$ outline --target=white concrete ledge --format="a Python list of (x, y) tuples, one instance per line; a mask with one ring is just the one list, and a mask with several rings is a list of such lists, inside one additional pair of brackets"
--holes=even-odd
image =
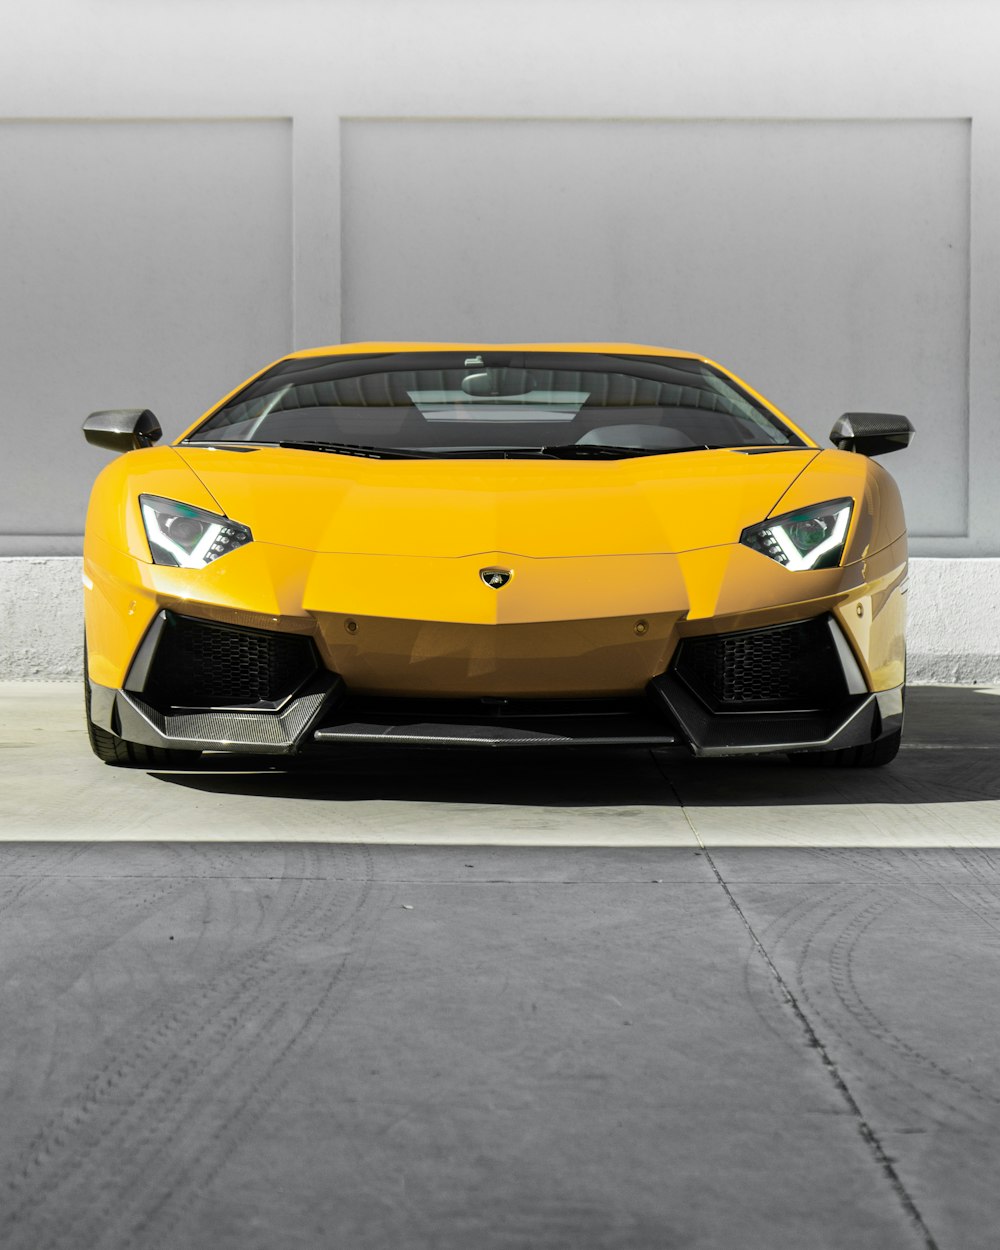
[(81, 573), (82, 559), (74, 556), (20, 556), (0, 558), (0, 680), (78, 679), (82, 671), (83, 609)]
[(988, 684), (1000, 681), (1000, 558), (912, 558), (911, 563), (908, 634), (908, 679), (911, 683)]
[[(911, 589), (909, 600), (908, 675), (912, 684), (994, 684), (1000, 682), (1000, 558), (915, 558), (911, 560)], [(80, 676), (82, 661), (82, 607), (81, 562), (78, 557), (27, 556), (0, 558), (0, 680), (75, 680)]]

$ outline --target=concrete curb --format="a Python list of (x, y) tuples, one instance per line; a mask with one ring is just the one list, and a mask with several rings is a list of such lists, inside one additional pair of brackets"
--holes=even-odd
[[(908, 679), (913, 684), (994, 684), (1000, 682), (1000, 558), (943, 559), (913, 558), (910, 567)], [(26, 556), (0, 558), (0, 680), (74, 680), (80, 675), (82, 663), (82, 603), (80, 557)]]

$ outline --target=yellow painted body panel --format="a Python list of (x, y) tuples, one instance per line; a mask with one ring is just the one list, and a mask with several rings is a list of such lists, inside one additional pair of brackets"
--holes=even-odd
[(228, 516), (252, 526), (255, 540), (319, 551), (373, 555), (452, 557), (499, 550), (538, 558), (669, 553), (734, 542), (748, 518), (763, 520), (786, 488), (790, 475), (805, 468), (819, 454), (812, 448), (750, 457), (731, 450), (603, 461), (451, 460), (376, 460), (266, 447), (247, 453), (188, 446), (176, 449)]
[[(803, 433), (806, 448), (756, 455), (724, 450), (606, 461), (378, 460), (265, 447), (247, 452), (179, 445), (130, 452), (107, 465), (94, 486), (85, 540), (86, 619), (92, 681), (120, 689), (145, 630), (160, 609), (260, 628), (288, 630), (313, 636), (323, 662), (359, 692), (430, 695), (595, 695), (636, 693), (666, 668), (680, 637), (793, 621), (832, 611), (841, 622), (871, 690), (889, 690), (903, 681), (906, 556), (905, 526), (897, 488), (881, 467), (865, 457), (817, 448)], [(198, 571), (153, 565), (139, 512), (139, 493), (159, 495), (223, 514), (252, 528), (254, 541)], [(739, 543), (743, 528), (771, 516), (844, 496), (856, 501), (842, 568), (795, 573)], [(298, 356), (417, 350), (562, 350), (686, 356), (651, 347), (617, 344), (379, 344), (316, 349)], [(478, 570), (493, 564), (513, 571), (509, 584), (498, 592), (483, 585)]]
[[(455, 559), (317, 554), (253, 543), (202, 571), (175, 569), (138, 561), (95, 542), (88, 550), (84, 568), (95, 584), (86, 601), (92, 679), (119, 688), (142, 635), (159, 608), (245, 626), (312, 634), (325, 663), (359, 689), (390, 694), (473, 694), (636, 693), (665, 668), (680, 637), (794, 621), (833, 609), (842, 621), (873, 689), (888, 689), (902, 681), (902, 585), (906, 554), (896, 547), (844, 568), (795, 574), (738, 544), (676, 556), (592, 557), (538, 560), (497, 552)], [(479, 567), (513, 567), (514, 577), (502, 593), (487, 589), (478, 576)]]

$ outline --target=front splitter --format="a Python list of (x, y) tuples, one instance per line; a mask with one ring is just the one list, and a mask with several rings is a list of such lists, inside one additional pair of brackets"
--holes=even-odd
[(902, 687), (883, 692), (852, 695), (833, 708), (780, 712), (756, 711), (746, 708), (735, 712), (711, 713), (672, 671), (651, 681), (648, 690), (678, 726), (682, 736), (696, 756), (719, 757), (755, 754), (837, 750), (869, 744), (902, 728)]
[(599, 725), (566, 723), (556, 718), (539, 718), (534, 725), (521, 722), (496, 724), (419, 721), (396, 722), (389, 720), (347, 721), (317, 729), (313, 735), (314, 741), (325, 745), (348, 744), (376, 744), (421, 747), (498, 748), (525, 747), (659, 747), (676, 745), (678, 738), (659, 727), (653, 719), (623, 718), (619, 723)]
[[(99, 692), (112, 697), (104, 726), (128, 741), (152, 747), (200, 751), (229, 751), (235, 753), (285, 755), (297, 752), (314, 727), (343, 696), (343, 681), (334, 674), (325, 673), (316, 677), (279, 711), (232, 711), (224, 709), (174, 709), (164, 712), (153, 707), (140, 696), (130, 691)], [(108, 707), (109, 699), (98, 696), (93, 705)]]
[(93, 686), (92, 713), (95, 723), (131, 742), (160, 748), (249, 754), (288, 755), (350, 745), (368, 745), (451, 748), (644, 747), (672, 748), (707, 757), (838, 749), (868, 744), (902, 727), (902, 689), (850, 697), (835, 709), (784, 713), (711, 714), (670, 672), (648, 684), (649, 706), (625, 713), (488, 718), (475, 715), (440, 717), (414, 706), (403, 715), (374, 715), (353, 705), (344, 682), (336, 674), (320, 673), (281, 710), (252, 712), (220, 709), (155, 709), (136, 693)]

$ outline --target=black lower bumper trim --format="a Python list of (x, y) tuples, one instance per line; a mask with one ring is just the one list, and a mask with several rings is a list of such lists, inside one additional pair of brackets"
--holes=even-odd
[(314, 726), (343, 695), (344, 684), (338, 676), (326, 673), (316, 677), (280, 711), (222, 711), (201, 709), (161, 712), (133, 692), (117, 691), (115, 706), (120, 735), (129, 741), (150, 746), (182, 749), (264, 754), (289, 754), (295, 752)]
[(817, 710), (713, 713), (672, 673), (668, 672), (649, 683), (648, 691), (674, 720), (697, 756), (720, 756), (774, 752), (838, 749), (869, 744), (886, 732), (884, 712), (895, 692), (850, 695), (832, 707)]
[(436, 722), (413, 720), (395, 721), (388, 719), (345, 722), (322, 726), (312, 736), (317, 743), (372, 743), (435, 747), (489, 747), (669, 746), (676, 742), (676, 737), (663, 722), (653, 718), (603, 717), (592, 721), (586, 718), (538, 718), (522, 722), (515, 721), (479, 723)]
[(837, 749), (868, 744), (897, 730), (902, 724), (902, 689), (847, 696), (834, 707), (819, 710), (713, 713), (669, 672), (649, 682), (646, 701), (448, 701), (373, 700), (352, 698), (339, 675), (319, 673), (279, 711), (232, 711), (205, 709), (159, 711), (135, 692), (94, 687), (92, 714), (96, 723), (134, 743), (163, 748), (283, 755), (353, 744), (431, 748), (674, 747), (701, 757)]

